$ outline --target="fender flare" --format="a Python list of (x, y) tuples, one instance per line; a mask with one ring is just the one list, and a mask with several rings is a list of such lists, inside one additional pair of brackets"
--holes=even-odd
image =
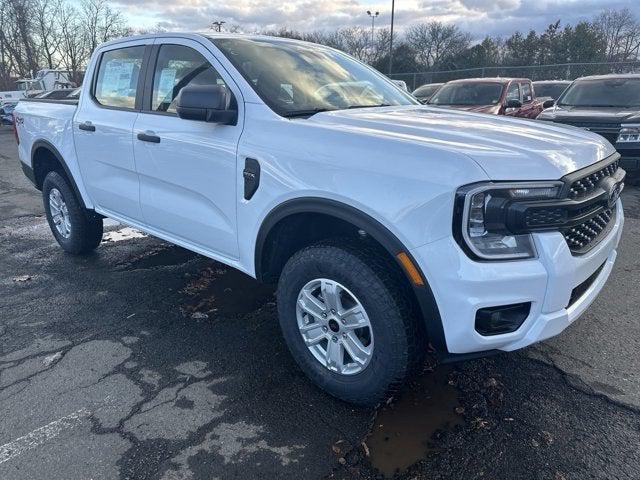
[[(61, 166), (70, 183), (72, 189), (77, 198), (80, 202), (82, 207), (86, 210), (86, 205), (73, 176), (63, 157), (54, 145), (46, 140), (39, 140), (34, 142), (31, 149), (31, 167), (34, 172), (34, 177), (38, 180), (35, 176), (36, 169), (34, 163), (34, 158), (37, 150), (41, 148), (45, 149), (53, 155)], [(42, 191), (42, 183), (45, 179), (41, 177), (40, 182), (36, 182), (36, 188)]]
[[(426, 329), (429, 341), (438, 352), (443, 353), (448, 352), (441, 318), (434, 295), (425, 276), (409, 251), (397, 237), (386, 227), (373, 217), (350, 205), (337, 201), (319, 197), (304, 197), (286, 201), (276, 207), (267, 214), (260, 227), (255, 246), (255, 268), (256, 278), (262, 282), (262, 254), (269, 233), (278, 222), (291, 215), (302, 213), (314, 213), (325, 214), (347, 222), (363, 230), (380, 244), (395, 260), (411, 286), (417, 300)], [(418, 286), (413, 283), (397, 258), (399, 252), (406, 253), (424, 280), (424, 285)]]

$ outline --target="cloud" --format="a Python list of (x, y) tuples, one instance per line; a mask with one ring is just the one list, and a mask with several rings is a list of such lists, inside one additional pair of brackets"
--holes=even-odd
[[(260, 30), (286, 28), (305, 31), (355, 26), (370, 27), (370, 20), (365, 11), (371, 9), (381, 12), (375, 25), (388, 26), (390, 19), (390, 1), (334, 0), (293, 0), (285, 2), (273, 2), (265, 0), (236, 0), (226, 3), (211, 2), (204, 0), (174, 0), (170, 2), (160, 2), (148, 0), (114, 0), (112, 3), (123, 10), (133, 26), (150, 27), (160, 23), (167, 30), (206, 31), (214, 20), (224, 20), (227, 26), (238, 25), (245, 32)], [(517, 30), (542, 29), (559, 19), (565, 24), (573, 24), (581, 20), (589, 20), (606, 8), (618, 9), (625, 7), (634, 8), (635, 0), (404, 0), (396, 3), (396, 29), (401, 30), (412, 24), (433, 20), (454, 23), (477, 39), (489, 35), (507, 35)]]

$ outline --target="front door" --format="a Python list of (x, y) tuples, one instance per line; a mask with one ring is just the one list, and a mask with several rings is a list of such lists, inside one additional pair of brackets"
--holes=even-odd
[(116, 45), (103, 52), (96, 61), (94, 78), (85, 82), (85, 88), (91, 90), (83, 96), (73, 123), (75, 145), (80, 167), (87, 191), (97, 209), (118, 217), (140, 221), (142, 217), (139, 201), (139, 183), (134, 161), (132, 131), (138, 112), (136, 105), (136, 97), (141, 96), (142, 84), (141, 73), (146, 49), (151, 47), (140, 41)]
[(239, 98), (239, 91), (220, 75), (221, 69), (212, 54), (202, 45), (195, 41), (176, 38), (162, 40), (162, 44), (154, 47), (151, 65), (155, 65), (147, 75), (148, 94), (143, 103), (143, 110), (137, 118), (134, 128), (134, 151), (140, 182), (140, 202), (145, 223), (151, 228), (205, 250), (230, 259), (238, 259), (236, 216), (236, 162), (237, 146), (242, 130), (242, 114), (236, 125), (225, 125), (180, 119), (176, 114), (176, 97), (180, 89), (188, 85), (220, 84), (232, 89), (235, 99)]

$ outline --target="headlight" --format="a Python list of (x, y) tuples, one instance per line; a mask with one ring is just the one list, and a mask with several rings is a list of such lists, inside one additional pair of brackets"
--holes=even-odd
[(640, 125), (628, 125), (622, 127), (619, 134), (617, 139), (617, 143), (623, 143), (640, 142)]
[(535, 257), (536, 253), (532, 237), (530, 233), (515, 233), (508, 230), (507, 223), (508, 209), (513, 203), (536, 200), (546, 200), (558, 198), (562, 186), (561, 182), (528, 182), (507, 184), (493, 183), (471, 185), (458, 190), (456, 202), (456, 217), (454, 221), (454, 233), (462, 247), (476, 257), (483, 260), (499, 260), (522, 259)]

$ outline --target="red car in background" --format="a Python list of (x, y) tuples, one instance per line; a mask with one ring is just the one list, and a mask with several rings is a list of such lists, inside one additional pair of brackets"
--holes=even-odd
[(522, 78), (479, 78), (475, 79), (464, 79), (451, 81), (442, 86), (426, 103), (433, 106), (451, 108), (497, 115), (504, 115), (527, 118), (535, 118), (543, 111), (543, 101), (535, 98), (531, 80)]

